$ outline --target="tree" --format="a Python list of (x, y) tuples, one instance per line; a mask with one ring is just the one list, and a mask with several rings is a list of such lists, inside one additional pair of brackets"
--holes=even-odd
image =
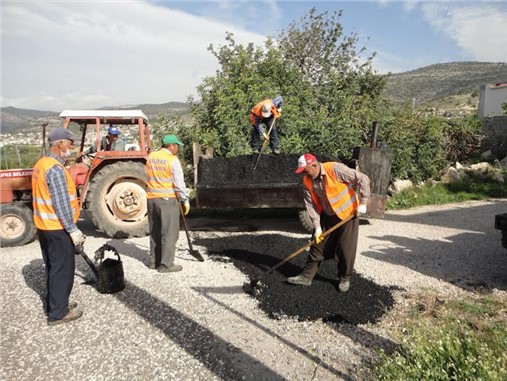
[(325, 12), (319, 15), (313, 7), (298, 23), (293, 23), (275, 39), (268, 38), (263, 48), (250, 44), (244, 46), (235, 42), (232, 33), (226, 33), (226, 44), (217, 48), (211, 45), (209, 49), (219, 62), (220, 67), (215, 76), (205, 78), (197, 88), (200, 99), (189, 98), (192, 114), (196, 122), (192, 132), (192, 139), (208, 147), (212, 147), (218, 156), (232, 156), (250, 153), (249, 142), (251, 128), (248, 119), (251, 108), (260, 100), (280, 94), (284, 97), (282, 118), (277, 121), (282, 151), (298, 153), (309, 151), (345, 157), (350, 156), (353, 147), (364, 144), (367, 139), (371, 123), (383, 107), (383, 102), (380, 95), (385, 85), (385, 78), (374, 73), (371, 68), (371, 61), (374, 55), (362, 59), (365, 48), (357, 49), (358, 35), (343, 36), (343, 29), (339, 21), (341, 10), (330, 16)]

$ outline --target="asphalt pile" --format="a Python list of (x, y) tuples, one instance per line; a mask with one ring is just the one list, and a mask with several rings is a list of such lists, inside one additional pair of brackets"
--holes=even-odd
[[(287, 277), (297, 275), (302, 271), (308, 253), (303, 253), (270, 274), (266, 271), (288, 255), (281, 253), (275, 257), (243, 250), (226, 250), (218, 253), (210, 253), (212, 260), (221, 261), (228, 260), (249, 277), (252, 282), (245, 285), (245, 291), (258, 300), (259, 306), (270, 318), (279, 319), (286, 317), (294, 318), (300, 321), (308, 321), (321, 320), (325, 322), (357, 324), (376, 323), (394, 305), (393, 288), (381, 286), (355, 272), (352, 277), (350, 291), (341, 294), (337, 289), (337, 274), (336, 261), (330, 260), (323, 262), (318, 273), (315, 277), (311, 286), (292, 285), (286, 282)], [(255, 285), (253, 294), (247, 290)]]
[[(282, 154), (278, 155), (266, 154), (262, 154), (255, 169), (254, 168), (258, 155), (245, 155), (225, 158), (223, 157), (205, 158), (201, 159), (198, 168), (198, 186), (211, 186), (253, 184), (268, 184), (272, 183), (285, 184), (298, 184), (301, 180), (300, 175), (294, 174), (300, 154)], [(337, 159), (330, 156), (317, 154), (316, 156), (319, 161), (336, 161)]]

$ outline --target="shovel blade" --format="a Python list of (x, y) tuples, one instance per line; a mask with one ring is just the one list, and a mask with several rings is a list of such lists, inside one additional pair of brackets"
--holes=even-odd
[(194, 250), (189, 250), (190, 254), (195, 258), (201, 262), (204, 262), (205, 260), (204, 258), (198, 251)]

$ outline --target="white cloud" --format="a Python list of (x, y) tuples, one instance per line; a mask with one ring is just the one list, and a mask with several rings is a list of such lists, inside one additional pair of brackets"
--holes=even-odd
[(2, 2), (2, 106), (59, 111), (66, 108), (88, 108), (126, 104), (159, 103), (174, 101), (185, 101), (187, 96), (195, 93), (195, 89), (205, 75), (213, 75), (218, 67), (216, 60), (207, 49), (210, 43), (217, 45), (225, 44), (225, 31), (233, 32), (236, 42), (262, 44), (265, 39), (264, 35), (247, 32), (232, 25), (204, 19), (182, 12), (142, 1), (109, 2)]
[(456, 42), (466, 56), (471, 56), (475, 61), (492, 62), (507, 62), (507, 10), (504, 3), (480, 2), (475, 2), (471, 5), (438, 3), (424, 3), (422, 7), (426, 19), (434, 29), (443, 32)]

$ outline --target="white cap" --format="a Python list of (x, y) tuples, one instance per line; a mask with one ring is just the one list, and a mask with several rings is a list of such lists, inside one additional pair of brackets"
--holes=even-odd
[(266, 118), (270, 117), (272, 113), (271, 112), (271, 105), (267, 102), (263, 104), (262, 108), (261, 113), (264, 118)]

